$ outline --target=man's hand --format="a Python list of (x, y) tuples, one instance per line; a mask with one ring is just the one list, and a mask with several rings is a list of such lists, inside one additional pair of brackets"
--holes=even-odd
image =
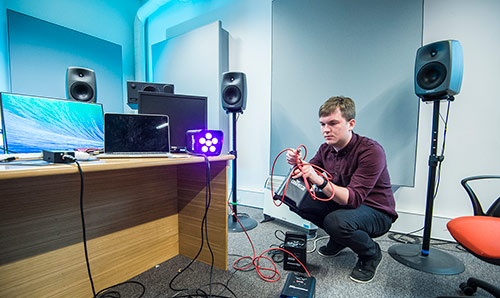
[(323, 181), (324, 178), (319, 175), (314, 169), (311, 165), (307, 164), (301, 166), (302, 170), (302, 172), (298, 167), (294, 172), (292, 178), (295, 179), (303, 176), (312, 184), (320, 185), (322, 184), (324, 180)]
[(292, 149), (291, 149), (287, 151), (286, 158), (287, 162), (291, 165), (294, 166), (297, 164), (297, 160), (302, 160), (302, 156), (300, 151), (298, 151), (298, 152)]

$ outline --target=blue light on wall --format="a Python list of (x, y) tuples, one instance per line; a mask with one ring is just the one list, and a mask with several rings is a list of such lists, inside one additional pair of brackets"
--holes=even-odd
[(11, 10), (7, 10), (9, 41), (10, 67), (11, 92), (23, 94), (61, 98), (66, 98), (66, 71), (69, 66), (75, 66), (93, 69), (96, 75), (97, 89), (97, 102), (103, 104), (105, 112), (123, 112), (122, 59), (122, 46), (69, 28), (61, 26)]

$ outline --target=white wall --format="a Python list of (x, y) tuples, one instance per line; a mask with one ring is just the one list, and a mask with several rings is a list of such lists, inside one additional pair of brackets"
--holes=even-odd
[(252, 196), (245, 203), (261, 207), (265, 180), (268, 175), (268, 171), (270, 140), (270, 121), (271, 65), (270, 61), (271, 51), (271, 0), (220, 1), (206, 0), (185, 4), (175, 1), (167, 4), (148, 20), (148, 39), (150, 45), (165, 39), (166, 31), (171, 35), (175, 30), (178, 34), (221, 19), (222, 28), (229, 32), (229, 71), (240, 71), (246, 73), (248, 89), (247, 96), (247, 107), (237, 122), (238, 181), (238, 189), (250, 191), (238, 193), (238, 198), (245, 199), (245, 195)]
[[(497, 114), (500, 110), (500, 96), (496, 91), (500, 76), (500, 41), (498, 37), (500, 33), (500, 1), (492, 0), (469, 1), (465, 0), (425, 0), (424, 5), (424, 44), (447, 39), (455, 39), (461, 42), (464, 53), (464, 73), (461, 91), (451, 105), (445, 151), (441, 172), (441, 180), (437, 197), (434, 203), (434, 218), (432, 230), (434, 237), (451, 239), (444, 225), (451, 218), (464, 215), (472, 215), (472, 208), (469, 199), (460, 184), (461, 179), (470, 176), (484, 174), (500, 174), (500, 157), (498, 153), (500, 146), (500, 118)], [(398, 211), (411, 213), (402, 215), (392, 229), (408, 232), (423, 225), (422, 216), (414, 216), (410, 214), (424, 214), (427, 188), (428, 160), (430, 152), (432, 109), (432, 104), (421, 104), (420, 111), (415, 188), (404, 187), (395, 192)], [(485, 210), (498, 196), (498, 186), (491, 185), (482, 193), (486, 198), (483, 205)], [(441, 103), (441, 114), (445, 117), (446, 103)], [(439, 148), (441, 147), (442, 131), (439, 137)], [(442, 121), (439, 126), (444, 127)]]
[[(497, 151), (500, 146), (500, 137), (497, 131), (500, 126), (500, 118), (497, 114), (500, 109), (500, 99), (495, 87), (500, 79), (500, 39), (500, 20), (498, 16), (500, 1), (494, 0), (426, 0), (424, 7), (424, 44), (447, 39), (458, 39), (464, 48), (464, 76), (462, 90), (451, 105), (445, 156), (442, 167), (440, 185), (434, 207), (433, 237), (451, 239), (445, 228), (446, 221), (457, 216), (472, 214), (472, 208), (468, 198), (459, 183), (462, 178), (472, 175), (500, 173), (500, 158)], [(156, 15), (150, 26), (150, 43), (164, 39), (164, 31), (172, 29), (181, 30), (176, 25), (195, 19), (200, 23), (220, 19), (230, 36), (230, 54), (229, 70), (246, 72), (248, 79), (248, 102), (247, 109), (238, 122), (238, 185), (240, 189), (239, 198), (243, 203), (261, 207), (263, 198), (262, 190), (269, 171), (269, 157), (270, 103), (271, 4), (271, 0), (243, 0), (239, 1), (224, 1), (215, 8), (215, 1), (205, 1), (204, 13), (194, 7), (182, 9), (172, 17), (166, 12)], [(430, 148), (432, 104), (420, 104), (415, 186), (399, 188), (395, 193), (400, 218), (392, 228), (397, 231), (410, 232), (423, 226), (427, 188), (428, 162)], [(441, 104), (441, 114), (446, 113), (446, 104)], [(492, 186), (485, 193), (497, 192)], [(442, 133), (438, 140), (441, 147)]]

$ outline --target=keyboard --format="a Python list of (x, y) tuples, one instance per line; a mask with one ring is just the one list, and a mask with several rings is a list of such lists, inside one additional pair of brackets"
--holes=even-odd
[(100, 158), (98, 159), (115, 158), (169, 158), (173, 157), (172, 153), (159, 152), (129, 152), (131, 153), (125, 152), (127, 153), (104, 153), (95, 155), (95, 157)]
[(0, 154), (0, 161), (11, 160), (31, 160), (42, 159), (42, 153), (40, 152), (38, 153), (25, 153), (5, 154)]

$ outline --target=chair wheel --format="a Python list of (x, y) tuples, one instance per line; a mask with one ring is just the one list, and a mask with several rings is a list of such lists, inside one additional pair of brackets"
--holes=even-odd
[(466, 282), (464, 282), (459, 285), (461, 286), (459, 286), (463, 293), (468, 296), (472, 296), (476, 291), (477, 290), (477, 286), (473, 285), (470, 285)]

